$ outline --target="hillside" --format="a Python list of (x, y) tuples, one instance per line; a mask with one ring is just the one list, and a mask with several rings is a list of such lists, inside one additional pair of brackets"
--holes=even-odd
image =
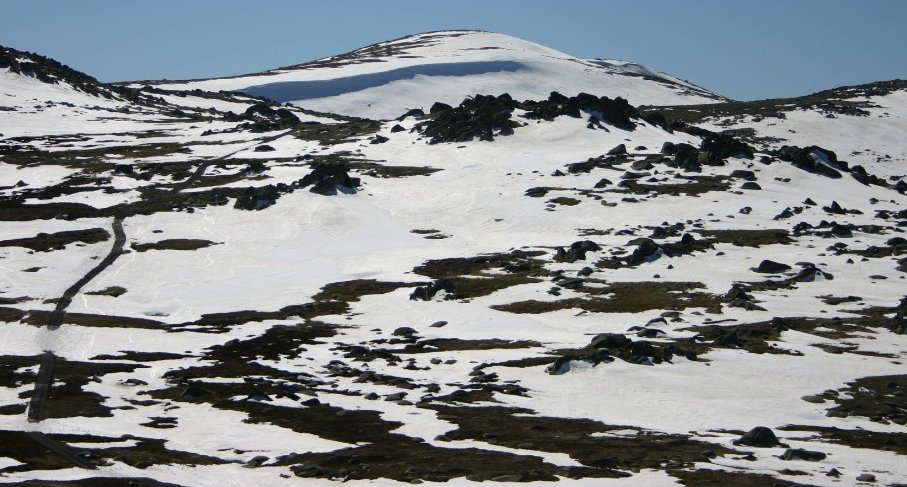
[(218, 79), (154, 83), (161, 89), (220, 91), (238, 91), (324, 112), (378, 119), (395, 118), (410, 109), (420, 108), (427, 111), (434, 102), (454, 104), (475, 93), (498, 95), (506, 92), (517, 99), (542, 99), (555, 90), (571, 96), (581, 92), (603, 93), (628, 99), (636, 105), (666, 105), (720, 101), (721, 97), (689, 83), (641, 65), (619, 61), (585, 60), (524, 40), (501, 34), (477, 31), (443, 31), (416, 35), (376, 44), (344, 54), (261, 73)]
[[(82, 76), (49, 79), (8, 66), (0, 87), (0, 286), (0, 483), (15, 485), (333, 485), (519, 485), (710, 486), (898, 485), (907, 479), (905, 397), (907, 172), (905, 87), (901, 81), (846, 88), (795, 99), (735, 103), (634, 63), (583, 61), (507, 36), (467, 32), (420, 35), (321, 61), (254, 76), (168, 85), (135, 83), (125, 93)], [(448, 76), (424, 75), (288, 105), (231, 91), (267, 79), (301, 82), (367, 75), (424, 64), (427, 51), (435, 64), (471, 59), (478, 45), (485, 62), (515, 62), (522, 67), (493, 75), (459, 74), (465, 95), (432, 90)], [(390, 121), (350, 117), (365, 97), (400, 89), (404, 82), (423, 110), (383, 97)], [(590, 76), (563, 77), (569, 64)]]

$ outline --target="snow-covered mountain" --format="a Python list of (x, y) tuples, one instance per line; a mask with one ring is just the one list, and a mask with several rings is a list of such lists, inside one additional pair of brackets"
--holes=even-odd
[(620, 61), (585, 60), (521, 39), (497, 33), (477, 31), (446, 31), (421, 34), (376, 44), (345, 54), (261, 73), (226, 78), (181, 82), (156, 83), (162, 89), (221, 91), (238, 91), (319, 111), (377, 119), (393, 119), (410, 109), (419, 108), (426, 110), (435, 102), (454, 104), (471, 95), (508, 93), (516, 99), (541, 99), (554, 90), (569, 95), (585, 92), (625, 98), (635, 105), (667, 105), (703, 103), (724, 100), (720, 96), (687, 82), (642, 65)]
[[(286, 105), (250, 94), (244, 77), (173, 85), (108, 86), (39, 56), (4, 49), (0, 93), (0, 485), (253, 485), (486, 485), (669, 486), (777, 486), (900, 485), (907, 479), (907, 378), (903, 363), (907, 355), (907, 147), (907, 86), (901, 80), (844, 88), (793, 99), (738, 102), (721, 100), (687, 83), (631, 63), (578, 60), (504, 35), (464, 32), (421, 35), (253, 78), (304, 82), (365, 76), (385, 82), (353, 91), (341, 81), (336, 95)], [(513, 71), (419, 74), (407, 80), (376, 76), (408, 67), (467, 62), (519, 63)], [(352, 119), (368, 91), (395, 120)], [(408, 105), (393, 92), (409, 82)], [(468, 87), (455, 99), (450, 78)], [(635, 106), (661, 99), (670, 106)]]

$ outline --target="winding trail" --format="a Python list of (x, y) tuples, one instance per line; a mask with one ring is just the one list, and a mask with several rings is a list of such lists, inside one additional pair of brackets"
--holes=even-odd
[[(127, 215), (118, 214), (114, 218), (112, 224), (114, 239), (113, 245), (105, 258), (68, 288), (64, 292), (57, 302), (54, 310), (50, 313), (46, 325), (49, 331), (57, 330), (62, 324), (65, 314), (73, 299), (85, 286), (113, 264), (124, 252), (126, 236), (123, 224)], [(53, 351), (45, 351), (42, 357), (27, 411), (28, 422), (38, 423), (47, 418), (47, 402), (53, 383), (53, 374), (57, 359)], [(34, 441), (78, 467), (85, 469), (95, 469), (96, 467), (75, 454), (67, 445), (53, 440), (39, 431), (32, 431), (27, 434)], [(204, 175), (205, 171), (214, 163), (225, 160), (250, 147), (244, 147), (225, 155), (202, 162), (190, 176), (173, 187), (169, 193), (175, 194), (191, 186)], [(254, 145), (271, 142), (294, 132), (295, 128), (275, 135), (256, 140)], [(165, 485), (151, 481), (145, 485)]]
[(113, 245), (109, 253), (102, 261), (66, 290), (58, 301), (54, 311), (50, 314), (47, 325), (48, 329), (55, 330), (61, 325), (64, 314), (75, 296), (83, 287), (114, 263), (122, 253), (126, 240), (126, 236), (123, 227), (124, 216), (115, 216), (111, 227), (115, 236)]

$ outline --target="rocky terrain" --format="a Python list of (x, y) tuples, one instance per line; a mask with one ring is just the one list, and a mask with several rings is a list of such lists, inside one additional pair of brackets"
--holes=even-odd
[(838, 89), (793, 99), (735, 102), (650, 68), (626, 62), (578, 59), (517, 39), (481, 31), (427, 33), (268, 73), (215, 80), (105, 84), (43, 56), (0, 47), (0, 483), (14, 485), (403, 485), (486, 485), (787, 486), (907, 485), (907, 234), (907, 84), (899, 80)]

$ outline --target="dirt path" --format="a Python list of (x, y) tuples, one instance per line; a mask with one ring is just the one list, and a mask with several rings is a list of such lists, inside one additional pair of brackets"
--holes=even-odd
[[(123, 224), (126, 216), (118, 215), (113, 218), (112, 227), (114, 238), (113, 245), (105, 258), (67, 289), (59, 299), (47, 322), (47, 329), (56, 330), (62, 325), (65, 314), (73, 299), (85, 286), (113, 264), (124, 252), (126, 236)], [(53, 373), (57, 358), (52, 351), (44, 351), (27, 411), (27, 417), (30, 422), (40, 422), (47, 418), (47, 402), (53, 383)], [(78, 457), (64, 444), (56, 442), (39, 432), (32, 432), (28, 434), (32, 439), (80, 468), (93, 469), (96, 467)], [(203, 176), (208, 167), (214, 163), (224, 160), (249, 148), (245, 147), (227, 154), (201, 163), (189, 177), (172, 188), (171, 193), (177, 193), (191, 186)], [(254, 145), (271, 142), (290, 134), (295, 130), (291, 130), (255, 141)]]

